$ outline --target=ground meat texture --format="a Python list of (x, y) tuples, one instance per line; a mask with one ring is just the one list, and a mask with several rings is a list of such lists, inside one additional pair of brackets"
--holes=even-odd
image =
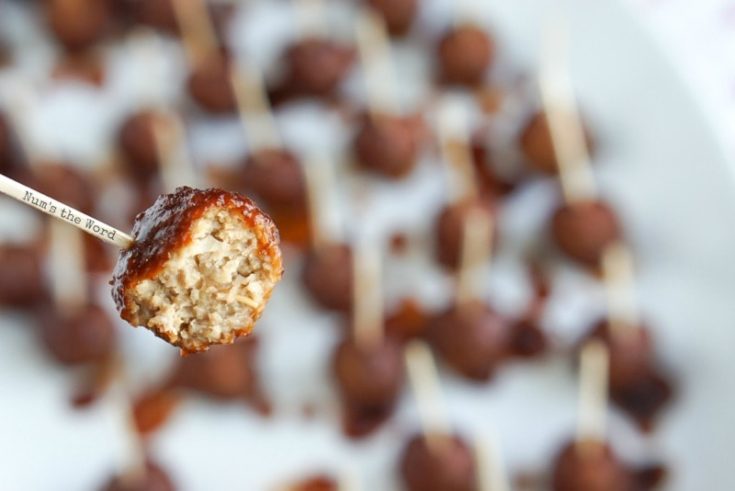
[(47, 0), (44, 4), (46, 20), (49, 28), (61, 45), (69, 51), (82, 51), (101, 41), (111, 31), (113, 18), (109, 2), (98, 0)]
[(442, 360), (458, 373), (472, 381), (485, 381), (491, 378), (499, 364), (507, 354), (510, 341), (510, 330), (506, 320), (481, 301), (471, 301), (461, 306), (454, 306), (434, 318), (429, 326), (428, 335), (430, 343)]
[(439, 79), (446, 84), (457, 85), (476, 86), (482, 83), (495, 55), (495, 46), (493, 41), (490, 37), (482, 28), (472, 25), (462, 25), (446, 33), (440, 41), (437, 52), (439, 75)]
[(158, 115), (155, 111), (144, 109), (129, 116), (120, 127), (118, 134), (118, 146), (128, 174), (136, 180), (145, 183), (158, 174), (160, 168), (159, 163), (159, 157), (154, 127)]
[(237, 107), (237, 102), (231, 80), (231, 61), (228, 54), (223, 51), (215, 51), (199, 62), (193, 69), (188, 79), (188, 88), (190, 96), (203, 110), (216, 115), (233, 113)]
[(622, 237), (621, 226), (615, 213), (609, 205), (600, 201), (590, 200), (561, 205), (554, 213), (551, 222), (551, 231), (552, 237), (559, 249), (569, 257), (587, 267), (596, 269), (600, 266), (602, 257), (606, 248), (611, 245)]
[(257, 197), (268, 207), (280, 209), (288, 208), (305, 209), (307, 201), (305, 179), (301, 165), (297, 157), (292, 153), (286, 150), (271, 148), (265, 148), (256, 151), (248, 156), (242, 168), (241, 178), (243, 188)]
[(119, 475), (111, 477), (110, 480), (101, 487), (101, 491), (175, 491), (176, 487), (167, 473), (157, 464), (149, 460), (145, 463), (145, 471), (140, 475)]
[(287, 49), (284, 55), (286, 73), (283, 82), (286, 91), (295, 96), (327, 97), (334, 95), (351, 66), (354, 60), (354, 53), (352, 49), (329, 40), (316, 38), (306, 38), (292, 45)]
[(137, 216), (133, 228), (134, 244), (121, 252), (113, 274), (113, 296), (122, 318), (134, 326), (145, 326), (158, 336), (188, 352), (204, 351), (212, 344), (228, 344), (252, 330), (283, 271), (278, 232), (273, 222), (248, 199), (241, 195), (216, 189), (203, 190), (181, 187), (171, 194), (160, 196), (152, 207)]
[(562, 449), (555, 460), (552, 477), (552, 491), (634, 491), (638, 489), (631, 474), (613, 453), (610, 447), (603, 443), (594, 442), (584, 443), (589, 447), (585, 448), (575, 442), (571, 442)]
[(345, 312), (350, 311), (352, 306), (353, 272), (353, 262), (351, 249), (347, 244), (325, 244), (309, 252), (305, 258), (302, 276), (303, 283), (313, 300), (319, 305), (327, 309)]
[[(465, 224), (467, 218), (473, 210), (479, 210), (487, 214), (491, 221), (494, 232), (498, 230), (495, 219), (497, 212), (494, 198), (483, 197), (478, 199), (470, 199), (450, 204), (441, 211), (437, 219), (436, 228), (436, 249), (437, 259), (440, 264), (451, 269), (457, 269), (460, 265)], [(497, 243), (497, 234), (493, 232), (493, 242)]]
[(588, 340), (593, 338), (602, 340), (608, 348), (610, 361), (609, 378), (609, 388), (612, 402), (633, 419), (643, 431), (652, 431), (662, 411), (670, 402), (673, 396), (673, 384), (660, 366), (655, 353), (650, 330), (642, 326), (631, 327), (629, 333), (613, 337), (608, 322), (602, 321), (591, 330), (580, 343), (580, 346)]
[(400, 472), (407, 491), (473, 491), (477, 490), (475, 462), (473, 452), (466, 442), (457, 436), (447, 436), (444, 444), (439, 451), (435, 451), (428, 445), (424, 435), (415, 435), (409, 441), (402, 454), (400, 462)]
[[(520, 135), (520, 147), (528, 163), (536, 170), (549, 174), (555, 174), (559, 172), (559, 167), (554, 148), (546, 115), (542, 112), (537, 112), (529, 119)], [(594, 140), (585, 126), (585, 135), (588, 149), (592, 151), (594, 147)]]
[(115, 327), (111, 319), (101, 307), (94, 305), (88, 305), (68, 312), (52, 307), (44, 309), (39, 319), (39, 328), (42, 344), (54, 360), (61, 364), (71, 366), (90, 363), (100, 363), (108, 360), (113, 353), (117, 345), (117, 339)]
[(406, 34), (410, 29), (417, 15), (419, 4), (419, 0), (367, 0), (368, 4), (383, 18), (390, 36), (401, 36)]
[(45, 282), (43, 277), (41, 260), (37, 250), (28, 246), (5, 244), (0, 246), (0, 305), (7, 307), (26, 307), (42, 301), (46, 296)]
[(422, 121), (415, 117), (406, 117), (387, 115), (364, 115), (353, 142), (354, 153), (359, 165), (365, 169), (392, 178), (400, 178), (410, 173), (416, 165), (419, 152), (422, 129)]

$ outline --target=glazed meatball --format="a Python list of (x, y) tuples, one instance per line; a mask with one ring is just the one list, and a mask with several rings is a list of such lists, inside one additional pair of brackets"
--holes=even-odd
[(603, 202), (590, 200), (561, 205), (553, 214), (551, 224), (551, 231), (552, 237), (559, 249), (572, 259), (587, 267), (595, 269), (599, 267), (605, 249), (622, 237), (621, 226), (615, 213), (611, 207)]
[(311, 297), (317, 304), (326, 309), (346, 312), (351, 310), (352, 304), (353, 278), (353, 261), (351, 248), (345, 244), (329, 244), (311, 251), (305, 256), (302, 278), (305, 286)]
[(305, 209), (307, 200), (305, 178), (300, 162), (294, 154), (285, 150), (270, 148), (263, 148), (248, 156), (243, 166), (241, 176), (243, 188), (257, 197), (268, 207), (280, 209)]
[(145, 326), (158, 336), (188, 352), (202, 351), (214, 344), (228, 344), (251, 331), (283, 272), (278, 232), (273, 222), (248, 199), (241, 195), (216, 189), (200, 190), (183, 187), (170, 194), (160, 196), (152, 207), (137, 216), (133, 229), (134, 244), (122, 251), (113, 275), (113, 297), (122, 318), (134, 326)]
[(446, 33), (439, 42), (437, 55), (439, 67), (439, 79), (444, 83), (454, 85), (477, 86), (483, 81), (495, 55), (495, 45), (490, 36), (480, 27), (467, 24), (456, 28)]
[(459, 374), (475, 381), (485, 381), (491, 378), (499, 364), (506, 356), (510, 340), (510, 331), (507, 321), (481, 301), (471, 301), (461, 306), (453, 306), (431, 320), (428, 330), (428, 336), (431, 344), (443, 361)]
[(413, 170), (417, 162), (419, 152), (422, 122), (417, 117), (404, 117), (388, 115), (381, 115), (376, 117), (369, 115), (364, 115), (354, 140), (353, 145), (355, 156), (359, 165), (365, 169), (390, 178), (400, 178), (405, 176)]
[(476, 491), (476, 477), (475, 460), (471, 448), (459, 436), (448, 436), (445, 445), (438, 451), (434, 451), (428, 444), (423, 435), (415, 435), (409, 441), (402, 454), (400, 462), (400, 472), (407, 491)]
[(44, 309), (39, 320), (39, 328), (43, 345), (48, 353), (60, 364), (71, 366), (90, 363), (101, 363), (109, 359), (116, 349), (117, 339), (115, 326), (110, 318), (102, 308), (96, 305), (88, 305), (68, 312), (52, 307)]

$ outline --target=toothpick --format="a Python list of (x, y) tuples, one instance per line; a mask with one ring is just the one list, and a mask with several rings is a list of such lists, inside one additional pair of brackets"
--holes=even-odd
[(182, 40), (190, 67), (195, 67), (208, 55), (216, 51), (218, 47), (218, 43), (214, 25), (204, 0), (172, 0), (173, 10), (180, 28)]
[(313, 37), (325, 37), (326, 27), (324, 21), (325, 8), (323, 0), (292, 0), (292, 6), (294, 10), (293, 14), (299, 24), (300, 37), (303, 39)]
[(495, 439), (479, 437), (475, 443), (475, 450), (478, 481), (478, 491), (510, 491), (511, 488), (508, 476), (505, 469), (500, 449)]
[(640, 321), (635, 298), (634, 285), (634, 271), (632, 255), (630, 249), (622, 243), (618, 242), (607, 247), (604, 252), (602, 261), (603, 275), (607, 295), (608, 309), (608, 320), (612, 336), (622, 337), (629, 335), (634, 328), (639, 325)]
[(125, 462), (121, 476), (122, 480), (128, 483), (135, 483), (144, 478), (147, 472), (147, 464), (145, 444), (137, 428), (135, 417), (132, 393), (133, 393), (132, 383), (129, 376), (124, 359), (118, 354), (113, 361), (119, 385), (119, 406), (122, 412), (123, 423), (128, 437), (128, 444), (127, 461)]
[(251, 63), (246, 67), (239, 63), (233, 63), (231, 81), (236, 99), (240, 120), (252, 150), (263, 148), (283, 148), (275, 123), (269, 100), (265, 90), (261, 71), (255, 64)]
[(413, 341), (406, 347), (405, 356), (409, 378), (417, 404), (425, 439), (432, 452), (440, 453), (446, 448), (447, 440), (451, 430), (443, 403), (437, 369), (431, 352), (425, 343), (418, 341)]
[(478, 283), (478, 270), (485, 262), (489, 261), (492, 253), (493, 229), (492, 220), (484, 210), (472, 209), (464, 219), (462, 237), (462, 242), (456, 299), (458, 305), (463, 305), (474, 299), (478, 298), (480, 287)]
[(304, 167), (304, 174), (308, 195), (309, 217), (311, 228), (312, 247), (317, 250), (327, 243), (326, 233), (324, 227), (324, 216), (326, 211), (328, 194), (333, 188), (332, 176), (329, 164), (323, 156), (312, 155), (307, 158)]
[(65, 225), (57, 220), (49, 222), (50, 230), (50, 247), (49, 254), (51, 277), (51, 289), (55, 305), (61, 310), (68, 313), (72, 313), (83, 307), (88, 301), (87, 280), (84, 261), (84, 247), (81, 232)]
[(186, 185), (197, 187), (198, 177), (186, 148), (183, 124), (181, 120), (171, 112), (167, 112), (160, 108), (153, 123), (153, 131), (160, 169), (161, 180), (165, 192), (172, 192), (180, 186)]
[(469, 139), (469, 116), (463, 107), (447, 99), (441, 105), (438, 116), (438, 131), (442, 157), (449, 175), (450, 185), (450, 193), (454, 202), (458, 202), (467, 199), (473, 199), (478, 196), (477, 181)]
[(362, 239), (356, 243), (353, 248), (354, 276), (353, 303), (354, 307), (353, 318), (355, 338), (358, 346), (366, 348), (374, 347), (382, 341), (383, 335), (383, 306), (382, 291), (380, 281), (381, 273), (380, 254), (376, 245), (367, 243)]
[(597, 444), (605, 441), (606, 427), (606, 417), (608, 401), (608, 382), (609, 356), (607, 348), (602, 341), (594, 339), (586, 343), (580, 355), (579, 388), (577, 440), (577, 447), (584, 451), (593, 447), (589, 444)]
[(71, 207), (7, 177), (0, 174), (0, 192), (34, 208), (82, 230), (100, 239), (122, 248), (127, 248), (133, 244), (133, 238), (129, 235), (83, 213)]
[(554, 150), (559, 166), (559, 175), (565, 200), (570, 203), (593, 198), (598, 194), (590, 165), (590, 158), (583, 127), (577, 106), (569, 73), (567, 32), (558, 20), (549, 24), (543, 37), (540, 73), (540, 90)]
[(395, 78), (392, 68), (391, 51), (390, 43), (384, 19), (372, 11), (366, 9), (361, 11), (357, 19), (356, 30), (357, 45), (362, 61), (369, 110), (373, 118), (396, 112), (397, 103), (393, 86)]

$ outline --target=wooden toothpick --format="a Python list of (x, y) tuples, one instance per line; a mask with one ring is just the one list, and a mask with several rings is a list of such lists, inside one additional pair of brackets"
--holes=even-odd
[(501, 452), (496, 439), (478, 437), (475, 443), (475, 450), (478, 481), (478, 491), (510, 491), (511, 488), (502, 457)]
[(329, 163), (324, 156), (310, 155), (304, 165), (304, 173), (308, 196), (309, 217), (311, 228), (312, 247), (317, 250), (328, 242), (326, 235), (324, 222), (327, 205), (328, 195), (333, 188), (332, 175)]
[(76, 312), (88, 302), (87, 280), (84, 259), (84, 245), (81, 232), (58, 221), (50, 221), (50, 247), (49, 251), (51, 288), (54, 302), (58, 309), (68, 313)]
[(5, 176), (0, 174), (0, 192), (34, 208), (82, 230), (100, 239), (122, 248), (127, 248), (133, 244), (133, 238), (129, 235), (88, 215)]
[(591, 170), (589, 152), (569, 73), (567, 32), (560, 20), (549, 22), (543, 38), (540, 72), (540, 92), (550, 132), (555, 155), (559, 165), (559, 176), (565, 200), (569, 203), (596, 198), (597, 192), (593, 174)]
[(424, 436), (431, 451), (440, 454), (446, 447), (451, 430), (441, 394), (440, 384), (437, 369), (431, 351), (425, 343), (420, 341), (413, 341), (406, 347), (405, 354), (408, 374), (418, 409)]
[(357, 46), (361, 57), (363, 69), (369, 111), (373, 118), (396, 112), (397, 103), (393, 87), (395, 79), (392, 67), (390, 43), (384, 19), (371, 10), (365, 9), (360, 12), (357, 20), (356, 29)]
[(190, 67), (195, 67), (208, 55), (216, 51), (218, 47), (218, 43), (214, 25), (204, 0), (172, 0), (174, 11), (181, 32), (182, 41)]
[(598, 448), (600, 442), (604, 442), (606, 438), (606, 420), (608, 400), (608, 384), (609, 356), (607, 348), (602, 341), (595, 339), (586, 343), (580, 354), (578, 415), (578, 421), (576, 441), (577, 448), (582, 451), (587, 451), (592, 448)]
[(632, 255), (629, 248), (620, 241), (607, 247), (604, 251), (602, 261), (603, 275), (607, 297), (608, 307), (608, 321), (612, 336), (621, 337), (628, 336), (640, 323), (639, 315), (635, 297), (633, 276), (634, 276)]
[(469, 139), (469, 116), (463, 107), (451, 100), (445, 99), (441, 105), (438, 116), (438, 132), (442, 158), (449, 175), (451, 201), (456, 202), (474, 199), (478, 196), (477, 178), (473, 163), (473, 159)]
[(357, 344), (362, 347), (368, 348), (376, 346), (383, 340), (383, 305), (380, 268), (381, 270), (380, 255), (376, 244), (370, 244), (362, 240), (356, 243), (353, 248), (354, 276), (353, 301), (354, 309), (353, 313), (354, 333)]
[(184, 134), (183, 122), (171, 112), (161, 108), (157, 111), (153, 126), (153, 132), (158, 158), (161, 181), (165, 192), (172, 192), (177, 188), (184, 185), (198, 187), (198, 174), (195, 170), (187, 149)]
[(465, 217), (463, 225), (462, 245), (458, 275), (456, 299), (457, 304), (461, 306), (466, 304), (480, 295), (480, 286), (478, 282), (478, 270), (484, 263), (489, 261), (492, 254), (493, 230), (492, 219), (486, 211), (474, 208)]
[(238, 113), (251, 149), (256, 150), (262, 148), (283, 148), (275, 123), (269, 100), (264, 87), (263, 76), (259, 68), (252, 63), (246, 66), (241, 63), (233, 63), (231, 75), (231, 81), (236, 99), (238, 109)]

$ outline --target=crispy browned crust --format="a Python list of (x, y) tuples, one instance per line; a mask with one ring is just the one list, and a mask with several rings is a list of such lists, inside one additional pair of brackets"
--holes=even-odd
[[(135, 240), (134, 244), (121, 252), (111, 280), (113, 298), (121, 317), (135, 327), (135, 317), (132, 312), (133, 299), (129, 292), (141, 281), (154, 277), (160, 272), (173, 252), (190, 244), (192, 240), (190, 230), (192, 223), (213, 207), (222, 207), (239, 214), (247, 227), (254, 231), (258, 242), (258, 255), (265, 261), (270, 261), (275, 282), (279, 280), (283, 272), (278, 230), (269, 216), (264, 213), (249, 199), (239, 194), (218, 189), (199, 190), (188, 187), (179, 187), (174, 193), (161, 195), (149, 209), (136, 216), (132, 234)], [(151, 329), (155, 335), (181, 348), (182, 352), (194, 352), (206, 350), (209, 345), (190, 340), (174, 339), (166, 333)], [(260, 316), (270, 295), (268, 291), (261, 307), (253, 311), (252, 322), (240, 329), (231, 331), (230, 335), (216, 342), (221, 344), (231, 344), (237, 337), (249, 334), (255, 322)]]

